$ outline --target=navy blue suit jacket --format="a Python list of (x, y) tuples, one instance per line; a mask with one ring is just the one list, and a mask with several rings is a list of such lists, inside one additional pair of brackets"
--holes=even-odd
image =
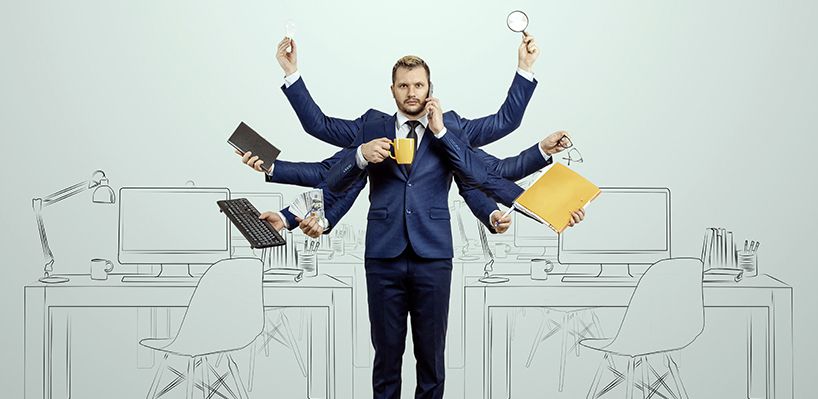
[[(364, 122), (357, 137), (341, 160), (331, 168), (327, 180), (329, 189), (341, 193), (360, 180), (362, 175), (368, 175), (370, 184), (370, 209), (368, 213), (365, 253), (365, 258), (393, 258), (399, 256), (410, 244), (413, 251), (421, 257), (431, 259), (449, 259), (453, 256), (448, 194), (453, 178), (450, 156), (443, 145), (436, 145), (432, 132), (427, 129), (417, 149), (413, 163), (411, 174), (407, 175), (404, 169), (394, 162), (385, 161), (380, 163), (367, 165), (365, 169), (358, 168), (354, 149), (360, 144), (379, 137), (395, 138), (395, 117)], [(457, 137), (462, 133), (455, 128), (447, 128), (446, 136)], [(468, 172), (479, 176), (486, 171), (473, 170)], [(468, 168), (468, 163), (458, 166)], [(483, 215), (488, 219), (488, 213)]]

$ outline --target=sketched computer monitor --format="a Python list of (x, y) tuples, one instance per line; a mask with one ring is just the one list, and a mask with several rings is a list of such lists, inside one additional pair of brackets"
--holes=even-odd
[[(539, 222), (518, 212), (514, 212), (512, 225), (513, 229), (514, 246), (521, 249), (522, 254), (517, 257), (521, 259), (533, 257), (542, 257), (547, 254), (546, 247), (554, 248), (557, 244), (558, 237), (556, 233), (546, 225)], [(551, 256), (554, 256), (552, 251)]]
[(671, 202), (669, 189), (665, 188), (602, 187), (600, 196), (587, 207), (587, 218), (576, 226), (567, 229), (559, 236), (558, 259), (561, 264), (600, 265), (599, 277), (630, 278), (632, 274), (631, 265), (648, 265), (671, 256)]
[(230, 199), (230, 191), (226, 188), (174, 187), (124, 187), (120, 189), (118, 247), (118, 261), (122, 264), (161, 265), (161, 272), (156, 277), (183, 277), (191, 275), (189, 265), (210, 264), (222, 259), (230, 258), (230, 225), (228, 219), (220, 212), (216, 201)]

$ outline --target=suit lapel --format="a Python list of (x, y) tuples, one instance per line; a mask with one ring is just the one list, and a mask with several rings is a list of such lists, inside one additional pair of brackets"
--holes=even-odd
[(419, 161), (423, 155), (427, 152), (428, 148), (431, 144), (431, 141), (436, 140), (433, 133), (430, 129), (426, 128), (423, 134), (423, 138), (421, 141), (419, 146), (416, 151), (413, 162), (413, 174), (417, 174), (417, 169), (422, 165)]
[[(384, 120), (382, 128), (383, 136), (377, 136), (380, 137), (386, 137), (393, 141), (396, 137), (396, 120), (397, 122), (396, 114), (394, 114), (388, 118), (384, 118)], [(397, 164), (396, 160), (390, 160), (384, 162), (389, 162), (389, 166), (393, 173), (398, 176), (405, 180), (408, 178), (404, 170), (401, 166)]]

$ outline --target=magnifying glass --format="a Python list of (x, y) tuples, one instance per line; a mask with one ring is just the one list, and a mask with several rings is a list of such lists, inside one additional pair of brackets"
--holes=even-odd
[(515, 10), (510, 13), (507, 18), (507, 25), (509, 29), (515, 32), (522, 33), (527, 29), (529, 22), (528, 16), (524, 12), (519, 10)]

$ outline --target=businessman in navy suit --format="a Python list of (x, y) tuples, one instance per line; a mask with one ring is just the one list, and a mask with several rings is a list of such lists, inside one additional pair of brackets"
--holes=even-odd
[[(388, 114), (375, 110), (370, 110), (356, 120), (346, 120), (326, 116), (312, 99), (297, 69), (297, 51), (295, 41), (285, 38), (278, 45), (277, 59), (285, 73), (285, 84), (282, 88), (307, 133), (336, 146), (349, 146), (354, 138), (354, 133), (365, 121), (389, 118)], [(508, 134), (519, 126), (525, 109), (537, 84), (530, 69), (539, 54), (533, 36), (526, 35), (518, 49), (518, 69), (505, 101), (497, 114), (473, 120), (463, 118), (451, 111), (443, 115), (447, 123), (463, 128), (470, 145), (479, 146), (496, 140)], [(481, 188), (485, 188), (499, 202), (508, 205), (522, 190), (501, 178), (516, 180), (523, 177), (507, 170), (506, 165), (527, 170), (525, 176), (551, 163), (547, 149), (555, 147), (555, 143), (549, 141), (559, 140), (559, 132), (544, 139), (541, 144), (521, 153), (514, 161), (503, 164), (481, 150), (477, 150), (479, 158), (487, 164), (493, 173)], [(478, 217), (488, 209), (498, 220), (492, 223), (486, 218), (479, 218), (491, 231), (504, 232), (510, 224), (510, 218), (499, 219), (499, 211), (495, 215), (496, 207), (476, 192), (475, 187), (460, 183), (460, 179), (455, 179), (467, 204)], [(337, 155), (321, 162), (321, 166), (329, 167), (337, 160)], [(253, 159), (245, 157), (244, 161), (253, 166)], [(306, 170), (307, 175), (315, 173)], [(300, 164), (301, 169), (307, 165)], [(256, 165), (256, 170), (262, 170)], [(299, 179), (298, 172), (295, 177)]]
[[(451, 155), (447, 150), (451, 138), (468, 137), (468, 125), (457, 118), (445, 118), (438, 100), (429, 96), (429, 68), (420, 58), (408, 56), (399, 60), (393, 69), (392, 92), (399, 112), (388, 118), (363, 119), (349, 152), (331, 168), (327, 182), (329, 188), (337, 193), (346, 190), (362, 176), (368, 177), (370, 185), (370, 204), (366, 237), (365, 260), (372, 341), (376, 351), (373, 372), (373, 390), (375, 398), (400, 398), (401, 366), (407, 330), (407, 314), (411, 319), (417, 374), (416, 398), (443, 398), (445, 376), (444, 355), (453, 252), (448, 201), (448, 193), (453, 175)], [(389, 152), (387, 142), (396, 137), (414, 137), (419, 142), (411, 168), (388, 160)], [(486, 139), (475, 135), (472, 140)], [(489, 118), (482, 123), (492, 123)]]

